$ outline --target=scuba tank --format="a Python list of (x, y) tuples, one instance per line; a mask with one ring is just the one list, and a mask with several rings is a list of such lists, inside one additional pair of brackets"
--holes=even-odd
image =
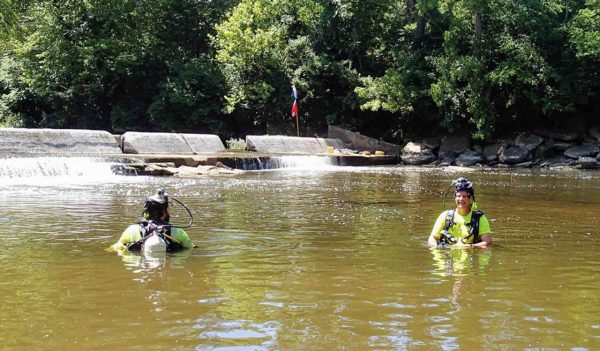
[(146, 237), (142, 245), (142, 251), (145, 253), (167, 252), (167, 244), (165, 240), (155, 232)]

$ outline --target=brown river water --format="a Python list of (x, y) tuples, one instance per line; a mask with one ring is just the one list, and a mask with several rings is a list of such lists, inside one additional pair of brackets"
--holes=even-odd
[[(325, 166), (249, 172), (243, 176), (189, 179), (112, 175), (105, 165), (83, 159), (71, 161), (52, 160), (29, 169), (15, 161), (0, 167), (0, 237), (2, 241), (0, 279), (0, 349), (11, 350), (437, 350), (600, 350), (600, 172), (564, 170), (500, 170), (441, 168), (374, 167), (362, 168)], [(187, 231), (198, 247), (190, 251), (154, 257), (123, 255), (105, 251), (127, 225), (138, 220), (145, 197), (152, 194), (159, 186), (191, 208), (195, 222)], [(494, 245), (490, 250), (432, 249), (425, 244), (434, 221), (443, 208), (444, 195), (451, 180), (463, 175), (474, 181), (477, 201), (492, 223)], [(188, 216), (181, 206), (173, 207), (172, 222), (186, 225)], [(449, 194), (447, 208), (453, 203)]]

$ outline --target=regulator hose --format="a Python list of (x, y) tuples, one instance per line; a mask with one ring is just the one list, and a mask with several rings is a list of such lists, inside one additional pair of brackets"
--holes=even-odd
[(184, 226), (180, 226), (170, 225), (171, 227), (182, 228), (180, 229), (189, 228), (193, 223), (193, 216), (190, 210), (187, 206), (177, 199), (173, 197), (170, 198), (172, 199), (181, 205), (187, 212), (189, 216), (189, 223)]
[(168, 206), (169, 199), (173, 200), (182, 206), (187, 212), (189, 216), (189, 221), (186, 225), (182, 226), (170, 224), (165, 224), (160, 227), (182, 228), (180, 229), (189, 228), (193, 223), (193, 216), (189, 208), (183, 203), (176, 198), (171, 196), (163, 189), (159, 188), (157, 191), (156, 195), (153, 196), (147, 199), (145, 208), (142, 214), (142, 218), (144, 218), (144, 214), (148, 205), (148, 199), (154, 198), (159, 199), (160, 203), (164, 201), (167, 205), (166, 209)]

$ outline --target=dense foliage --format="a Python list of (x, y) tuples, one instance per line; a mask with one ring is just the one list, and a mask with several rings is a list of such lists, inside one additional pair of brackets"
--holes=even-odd
[(328, 124), (337, 124), (396, 143), (409, 136), (437, 132), (467, 132), (477, 139), (486, 139), (510, 129), (532, 128), (540, 125), (566, 127), (571, 120), (592, 124), (600, 109), (600, 0), (486, 0), (162, 0), (80, 1), (0, 0), (0, 125), (7, 126), (107, 129), (112, 131), (133, 130), (217, 133), (225, 137), (237, 137), (252, 133), (295, 134), (295, 124), (290, 115), (292, 83), (298, 88), (302, 135), (323, 134)]

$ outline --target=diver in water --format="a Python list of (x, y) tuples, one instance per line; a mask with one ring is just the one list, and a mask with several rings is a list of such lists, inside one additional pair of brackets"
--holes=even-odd
[[(184, 249), (195, 247), (185, 230), (169, 223), (170, 216), (169, 211), (169, 196), (163, 189), (159, 189), (156, 194), (147, 198), (144, 207), (142, 218), (137, 224), (131, 225), (123, 232), (117, 243), (113, 244), (110, 249), (118, 251), (166, 252), (172, 252)], [(186, 227), (190, 226), (192, 222), (191, 212), (180, 202), (173, 198), (177, 202), (184, 206), (190, 215), (190, 222)]]
[(461, 177), (452, 182), (455, 188), (455, 199), (456, 209), (445, 211), (437, 218), (432, 231), (428, 239), (428, 244), (432, 246), (442, 246), (446, 245), (461, 246), (467, 246), (481, 248), (485, 248), (492, 245), (492, 231), (487, 217), (477, 207), (473, 185), (470, 181), (465, 178)]

